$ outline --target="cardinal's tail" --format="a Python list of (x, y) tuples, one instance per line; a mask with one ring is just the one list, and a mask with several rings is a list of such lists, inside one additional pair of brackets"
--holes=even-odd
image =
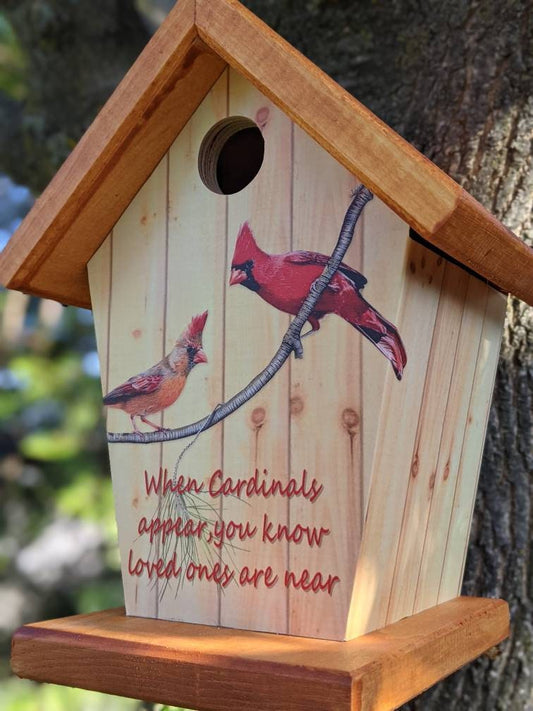
[(351, 317), (346, 319), (369, 340), (374, 344), (377, 348), (390, 362), (397, 378), (401, 380), (404, 368), (407, 361), (407, 357), (405, 349), (400, 336), (395, 326), (387, 320), (369, 304), (363, 300), (367, 308), (363, 312), (358, 314), (355, 318)]

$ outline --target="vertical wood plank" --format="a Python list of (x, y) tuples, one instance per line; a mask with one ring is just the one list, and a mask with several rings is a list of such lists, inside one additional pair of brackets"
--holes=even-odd
[(442, 438), (426, 532), (424, 537), (422, 559), (417, 582), (414, 610), (419, 611), (437, 603), (439, 587), (452, 511), (453, 502), (465, 432), (467, 428), (467, 419), (485, 313), (489, 287), (475, 277), (470, 277), (463, 311), (451, 385), (444, 420)]
[(475, 379), (468, 411), (467, 423), (455, 493), (454, 500), (438, 597), (438, 603), (454, 598), (461, 586), (468, 544), (471, 521), (483, 449), (483, 445), (500, 348), (502, 327), (505, 316), (506, 297), (490, 288), (488, 296), (482, 335), (477, 359)]
[[(312, 578), (318, 572), (325, 578), (337, 575), (341, 580), (330, 591), (310, 592), (290, 588), (290, 633), (313, 635), (343, 639), (352, 583), (362, 528), (361, 420), (362, 416), (361, 367), (362, 336), (350, 325), (332, 314), (322, 320), (320, 331), (304, 340), (304, 359), (291, 362), (291, 470), (295, 475), (306, 469), (310, 478), (315, 477), (325, 489), (312, 505), (307, 499), (295, 498), (290, 503), (290, 523), (330, 530), (319, 547), (304, 545), (290, 548), (290, 568), (298, 577), (307, 569)], [(294, 127), (293, 224), (293, 249), (310, 250), (330, 254), (335, 245), (356, 180), (303, 131)], [(358, 228), (344, 261), (358, 270), (361, 263), (362, 231)], [(376, 358), (383, 357), (376, 351)]]
[(103, 394), (108, 393), (109, 335), (109, 325), (111, 302), (112, 238), (113, 232), (111, 232), (94, 255), (87, 265), (90, 285), (91, 300), (100, 368), (100, 377)]
[[(165, 326), (167, 195), (167, 158), (165, 157), (132, 202), (113, 230), (112, 285), (109, 342), (111, 356), (109, 366), (109, 389), (113, 388), (158, 362), (164, 355), (163, 337)], [(144, 485), (144, 470), (151, 472), (160, 465), (161, 444), (138, 445), (110, 444), (110, 458), (112, 471), (126, 609), (128, 614), (157, 616), (158, 599), (156, 586), (146, 579), (145, 573), (140, 577), (130, 575), (128, 571), (130, 548), (134, 559), (141, 557), (146, 560), (150, 555), (150, 545), (146, 537), (137, 537), (137, 525), (141, 516), (153, 517), (155, 507), (153, 499), (146, 496)], [(110, 431), (132, 431), (128, 414), (117, 409), (108, 408), (107, 426)], [(153, 415), (153, 421), (161, 422), (161, 415)]]
[(406, 257), (401, 310), (396, 325), (407, 349), (408, 361), (402, 381), (397, 382), (391, 370), (387, 374), (372, 469), (369, 501), (361, 549), (356, 572), (348, 624), (348, 637), (354, 637), (384, 625), (386, 620), (405, 502), (411, 473), (412, 457), (416, 433), (412, 418), (418, 418), (423, 396), (425, 379), (443, 275), (443, 260), (416, 243), (410, 243)]
[[(255, 179), (244, 190), (228, 197), (228, 264), (231, 264), (236, 237), (241, 224), (248, 220), (260, 247), (271, 254), (288, 251), (290, 244), (291, 147), (291, 125), (289, 119), (237, 72), (230, 71), (229, 90), (229, 114), (249, 117), (261, 125), (265, 141), (265, 153), (262, 167)], [(241, 570), (246, 565), (253, 569), (271, 566), (280, 577), (273, 588), (233, 585), (225, 589), (221, 599), (221, 625), (278, 632), (286, 631), (287, 595), (281, 579), (287, 563), (287, 543), (279, 541), (274, 543), (262, 542), (263, 515), (267, 515), (276, 525), (287, 523), (287, 500), (277, 495), (266, 499), (259, 497), (245, 498), (225, 497), (223, 503), (223, 519), (259, 527), (255, 537), (238, 543), (239, 549), (233, 552)], [(288, 419), (289, 375), (285, 366), (261, 392), (226, 420), (224, 428), (224, 474), (235, 478), (250, 478), (258, 468), (260, 480), (288, 480)], [(235, 286), (227, 289), (225, 324), (225, 398), (229, 397), (246, 385), (267, 363), (276, 350), (289, 323), (288, 316), (276, 310), (246, 288)]]
[[(362, 216), (363, 242), (362, 273), (369, 279), (365, 286), (364, 295), (371, 303), (379, 304), (379, 311), (389, 320), (396, 325), (400, 308), (404, 274), (403, 267), (410, 242), (408, 225), (403, 221), (378, 198), (374, 197), (372, 201), (366, 205)], [(363, 463), (363, 487), (364, 511), (366, 512), (368, 504), (371, 474), (385, 382), (390, 365), (385, 358), (375, 358), (375, 350), (371, 344), (364, 343), (362, 351), (362, 393), (364, 405), (364, 419), (362, 423)], [(407, 368), (411, 368), (409, 351)]]
[(469, 278), (466, 272), (448, 263), (445, 267), (440, 299), (434, 329), (421, 408), (418, 420), (402, 523), (387, 616), (387, 620), (396, 620), (412, 613), (430, 507), (432, 500), (440, 446), (445, 421), (441, 413), (445, 412), (449, 398), (449, 393), (466, 293)]
[[(203, 334), (203, 346), (209, 362), (195, 367), (177, 403), (163, 413), (164, 427), (174, 428), (196, 421), (214, 409), (223, 399), (224, 284), (228, 276), (224, 267), (226, 252), (226, 198), (209, 191), (201, 181), (197, 166), (199, 148), (203, 138), (212, 125), (227, 115), (227, 72), (223, 73), (169, 150), (168, 275), (166, 313), (166, 353), (171, 350), (176, 340), (195, 315), (208, 311), (208, 317)], [(183, 569), (181, 582), (168, 585), (160, 596), (159, 616), (167, 619), (218, 625), (220, 591), (216, 584), (205, 579), (186, 580), (186, 566), (191, 562), (212, 567), (218, 559), (217, 548), (206, 543), (207, 533), (199, 540), (193, 537), (173, 542), (166, 551), (167, 560), (175, 549)], [(211, 474), (221, 466), (223, 425), (219, 425), (203, 433), (184, 455), (176, 475), (192, 476), (206, 484)], [(174, 508), (174, 515), (191, 516), (194, 521), (207, 520), (212, 526), (218, 515), (218, 509), (205, 494), (186, 493), (181, 501), (188, 507), (186, 513)], [(162, 465), (172, 478), (179, 455), (191, 442), (191, 438), (163, 444)], [(170, 491), (165, 498), (178, 497)]]

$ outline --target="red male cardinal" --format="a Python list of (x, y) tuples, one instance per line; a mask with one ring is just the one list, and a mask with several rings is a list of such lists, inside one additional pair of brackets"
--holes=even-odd
[(174, 403), (180, 395), (185, 385), (187, 377), (194, 366), (199, 363), (207, 363), (207, 358), (202, 348), (202, 334), (208, 315), (208, 311), (193, 317), (189, 325), (177, 340), (171, 352), (155, 365), (142, 373), (131, 378), (114, 389), (103, 398), (106, 406), (122, 409), (129, 414), (134, 430), (139, 433), (135, 420), (139, 416), (141, 421), (158, 430), (163, 429), (147, 419), (146, 415), (158, 412), (165, 409)]
[[(239, 229), (231, 267), (230, 285), (240, 284), (255, 292), (268, 303), (286, 313), (296, 315), (308, 293), (311, 285), (321, 274), (329, 259), (326, 255), (308, 251), (298, 251), (277, 255), (270, 255), (260, 249), (247, 222)], [(342, 263), (318, 301), (309, 319), (313, 332), (320, 328), (319, 319), (330, 313), (335, 313), (347, 321), (372, 342), (391, 363), (397, 378), (401, 379), (407, 359), (403, 344), (395, 326), (384, 318), (362, 297), (360, 293), (367, 281), (364, 276), (346, 264)]]

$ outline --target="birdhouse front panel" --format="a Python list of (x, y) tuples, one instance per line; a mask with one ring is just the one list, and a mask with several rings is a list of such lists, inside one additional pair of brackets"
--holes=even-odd
[[(303, 358), (289, 358), (256, 393), (247, 388), (275, 355), (294, 316), (333, 252), (357, 180), (236, 71), (225, 70), (88, 265), (108, 429), (127, 614), (333, 639), (348, 639), (455, 596), (460, 586), (506, 299), (473, 276), (410, 239), (408, 226), (376, 197), (365, 206), (342, 264), (313, 309), (302, 338)], [(203, 426), (175, 440), (172, 431), (203, 420)], [(242, 391), (242, 397), (225, 418), (216, 420), (229, 400)]]

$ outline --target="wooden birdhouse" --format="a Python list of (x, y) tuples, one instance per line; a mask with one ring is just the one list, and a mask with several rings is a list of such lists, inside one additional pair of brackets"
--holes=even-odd
[[(463, 628), (478, 645), (440, 669), (440, 676), (502, 639), (508, 627), (504, 602), (451, 602), (459, 596), (508, 291), (533, 303), (533, 253), (461, 188), (234, 0), (183, 0), (178, 3), (12, 239), (1, 256), (1, 276), (7, 287), (93, 309), (98, 343), (127, 616), (312, 638), (316, 641), (283, 643), (258, 635), (270, 651), (242, 665), (274, 661), (284, 644), (297, 669), (310, 664), (294, 651), (312, 644), (322, 660), (326, 640), (352, 640), (392, 624), (412, 635), (411, 620), (422, 619), (425, 632), (465, 614), (470, 622)], [(140, 645), (157, 628), (168, 646), (174, 628), (202, 645), (211, 633), (124, 618), (111, 633), (108, 612), (98, 643), (110, 656), (125, 624)], [(98, 618), (76, 624), (65, 622), (21, 634), (18, 647), (71, 634), (96, 635)], [(389, 707), (406, 699), (400, 667), (378, 685)], [(218, 631), (216, 657), (249, 637)], [(318, 708), (345, 708), (332, 694), (329, 680)], [(300, 676), (302, 709), (317, 688)], [(65, 665), (45, 678), (71, 684)], [(82, 685), (125, 693), (96, 679)], [(265, 693), (283, 695), (285, 686), (265, 683)], [(182, 703), (202, 705), (191, 689)], [(145, 686), (126, 692), (151, 699)], [(232, 682), (240, 683), (234, 664)]]

